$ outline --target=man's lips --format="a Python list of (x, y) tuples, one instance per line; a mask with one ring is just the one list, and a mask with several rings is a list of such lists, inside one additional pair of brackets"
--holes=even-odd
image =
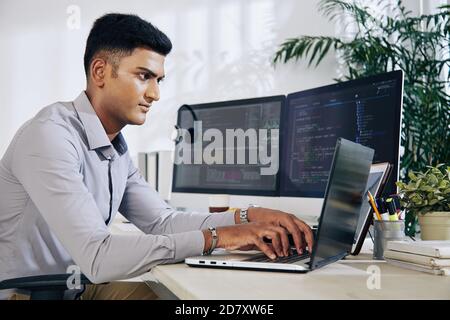
[(139, 104), (139, 106), (141, 106), (145, 111), (149, 111), (149, 110), (151, 106), (151, 104)]

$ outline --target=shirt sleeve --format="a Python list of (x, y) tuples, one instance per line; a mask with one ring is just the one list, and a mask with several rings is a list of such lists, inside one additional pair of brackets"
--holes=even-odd
[[(145, 233), (160, 234), (176, 234), (190, 231), (206, 229), (211, 226), (215, 227), (219, 226), (234, 225), (234, 213), (229, 212), (225, 213), (204, 213), (184, 212), (175, 210), (164, 201), (161, 198), (157, 192), (147, 183), (129, 158), (129, 175), (123, 199), (119, 211), (129, 220)], [(201, 252), (203, 249), (203, 243), (202, 247), (197, 249)]]
[(161, 235), (141, 234), (117, 235), (111, 234), (104, 222), (92, 195), (84, 184), (80, 168), (82, 160), (77, 148), (77, 139), (66, 125), (48, 120), (31, 124), (22, 131), (15, 144), (12, 171), (24, 188), (51, 230), (86, 276), (94, 283), (98, 283), (134, 277), (146, 272), (157, 264), (170, 263), (182, 260), (187, 256), (197, 255), (202, 252), (204, 240), (200, 231)]

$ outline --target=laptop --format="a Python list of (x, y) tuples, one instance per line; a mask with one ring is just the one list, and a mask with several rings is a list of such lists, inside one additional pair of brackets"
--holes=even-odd
[(314, 244), (311, 254), (307, 252), (301, 255), (295, 253), (287, 257), (282, 257), (272, 260), (261, 253), (250, 253), (242, 251), (233, 253), (223, 250), (215, 250), (212, 255), (193, 257), (185, 259), (186, 264), (193, 267), (225, 268), (251, 270), (295, 272), (304, 273), (324, 266), (342, 259), (351, 252), (365, 190), (374, 154), (373, 149), (339, 138), (337, 142), (329, 176)]

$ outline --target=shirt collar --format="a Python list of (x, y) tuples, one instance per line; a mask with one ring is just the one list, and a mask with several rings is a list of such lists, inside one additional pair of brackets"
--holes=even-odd
[[(106, 148), (109, 147), (114, 146), (117, 152), (121, 155), (125, 153), (128, 149), (125, 140), (120, 132), (111, 143), (101, 122), (96, 113), (85, 92), (83, 90), (78, 97), (74, 100), (73, 104), (78, 116), (84, 127), (86, 133), (88, 145), (90, 150), (100, 149), (100, 151), (112, 148)], [(109, 152), (106, 152), (105, 157), (112, 156)]]

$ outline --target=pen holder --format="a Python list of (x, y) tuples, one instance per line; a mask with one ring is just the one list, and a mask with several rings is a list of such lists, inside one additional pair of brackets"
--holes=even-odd
[(387, 246), (387, 241), (395, 241), (404, 240), (405, 235), (404, 232), (404, 221), (384, 221), (374, 220), (374, 239), (373, 258), (376, 260), (384, 260), (384, 252)]

